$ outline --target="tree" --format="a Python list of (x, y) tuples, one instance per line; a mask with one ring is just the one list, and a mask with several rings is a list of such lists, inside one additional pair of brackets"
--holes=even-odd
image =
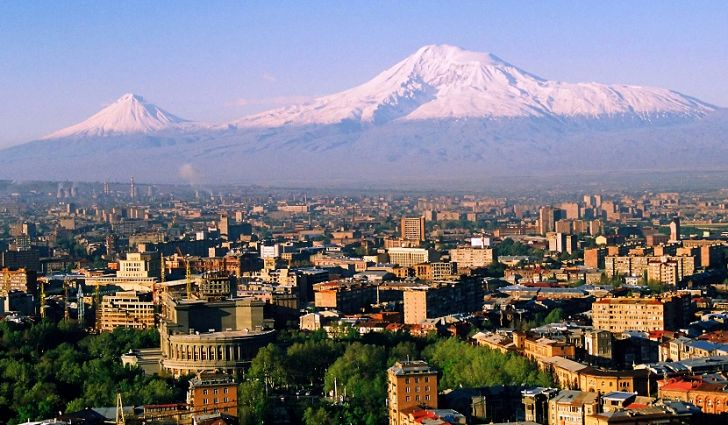
[(287, 387), (290, 383), (289, 375), (286, 366), (286, 354), (280, 347), (271, 343), (260, 349), (252, 361), (248, 374), (249, 378), (257, 380), (264, 384), (266, 390)]
[(430, 345), (424, 350), (423, 355), (431, 364), (442, 371), (442, 378), (439, 385), (441, 389), (457, 388), (461, 386), (468, 387), (503, 385), (519, 385), (550, 386), (552, 383), (549, 375), (540, 371), (534, 364), (524, 357), (511, 353), (506, 354), (485, 348), (470, 345), (455, 338), (449, 338)]
[(560, 308), (556, 308), (550, 312), (549, 313), (544, 319), (543, 322), (544, 325), (553, 323), (557, 323), (562, 321), (564, 317), (563, 310)]
[(340, 356), (343, 351), (343, 345), (328, 339), (323, 340), (308, 340), (302, 343), (295, 343), (288, 348), (286, 353), (287, 357), (286, 362), (289, 375), (293, 384), (301, 386), (306, 385), (323, 385), (323, 378), (327, 368)]
[(335, 413), (326, 409), (322, 406), (314, 407), (309, 405), (304, 412), (303, 419), (303, 423), (306, 425), (336, 425), (340, 423)]
[(269, 403), (264, 384), (260, 380), (252, 379), (248, 379), (239, 385), (238, 392), (238, 414), (241, 424), (248, 425), (253, 425), (264, 424), (269, 411)]
[(355, 342), (348, 345), (343, 355), (336, 360), (326, 372), (325, 381), (325, 391), (341, 396), (345, 394), (348, 405), (347, 413), (358, 417), (354, 422), (376, 423), (385, 418), (384, 401), (386, 397), (386, 351), (383, 347)]

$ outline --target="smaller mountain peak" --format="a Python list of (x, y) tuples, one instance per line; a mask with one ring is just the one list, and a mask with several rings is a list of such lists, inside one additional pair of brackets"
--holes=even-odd
[(48, 139), (66, 137), (98, 137), (114, 135), (139, 134), (152, 133), (176, 127), (188, 123), (188, 121), (174, 115), (144, 100), (142, 96), (131, 93), (127, 93), (92, 116), (80, 123), (55, 132), (42, 139)]
[(130, 93), (126, 93), (120, 97), (117, 101), (120, 102), (125, 102), (134, 101), (143, 102), (145, 101), (143, 97), (143, 96), (129, 92)]

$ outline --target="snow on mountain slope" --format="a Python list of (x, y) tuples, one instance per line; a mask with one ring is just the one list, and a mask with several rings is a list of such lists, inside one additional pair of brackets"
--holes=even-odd
[(191, 125), (191, 122), (176, 116), (162, 109), (151, 103), (145, 101), (143, 97), (129, 93), (124, 95), (111, 104), (89, 118), (82, 122), (47, 135), (41, 139), (51, 139), (71, 137), (97, 137), (152, 133), (172, 128), (180, 128), (186, 125)]
[(360, 86), (338, 93), (317, 98), (307, 103), (273, 110), (242, 118), (231, 123), (239, 127), (279, 127), (288, 125), (335, 124), (349, 121), (375, 124), (397, 120), (451, 119), (464, 118), (513, 118), (536, 117), (576, 118), (627, 117), (643, 120), (673, 115), (684, 118), (699, 118), (716, 109), (714, 106), (666, 89), (623, 85), (608, 85), (596, 83), (569, 83), (545, 80), (489, 54), (467, 51), (457, 47), (445, 45), (424, 46), (412, 55)]

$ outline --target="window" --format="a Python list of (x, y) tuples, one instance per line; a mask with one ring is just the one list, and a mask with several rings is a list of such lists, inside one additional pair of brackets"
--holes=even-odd
[(209, 405), (208, 400), (206, 397), (203, 401), (203, 404), (207, 405), (208, 403)]
[(208, 390), (207, 389), (203, 389), (203, 395), (207, 395), (208, 394)]
[(428, 401), (430, 400), (430, 396), (429, 395), (425, 395), (425, 400)]
[(410, 396), (406, 396), (405, 399), (408, 403), (410, 400)]

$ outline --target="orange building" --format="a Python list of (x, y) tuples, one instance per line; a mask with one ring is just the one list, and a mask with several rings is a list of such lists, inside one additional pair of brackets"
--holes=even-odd
[(230, 415), (237, 416), (237, 385), (234, 379), (230, 375), (211, 372), (199, 372), (190, 382), (187, 399), (191, 411), (195, 413), (225, 413)]
[(728, 413), (728, 394), (725, 384), (710, 382), (705, 382), (701, 377), (681, 377), (662, 380), (658, 382), (659, 387), (658, 392), (660, 398), (668, 398), (692, 403), (699, 407), (704, 414), (719, 414)]
[(388, 399), (389, 425), (403, 425), (405, 416), (400, 414), (410, 413), (413, 408), (422, 407), (434, 409), (438, 408), (438, 372), (423, 361), (399, 361), (387, 370), (388, 380)]
[(546, 338), (531, 339), (526, 334), (519, 332), (513, 332), (513, 342), (517, 350), (521, 351), (523, 355), (533, 360), (539, 360), (554, 357), (562, 357), (572, 359), (576, 358), (576, 347), (572, 344), (553, 340)]

